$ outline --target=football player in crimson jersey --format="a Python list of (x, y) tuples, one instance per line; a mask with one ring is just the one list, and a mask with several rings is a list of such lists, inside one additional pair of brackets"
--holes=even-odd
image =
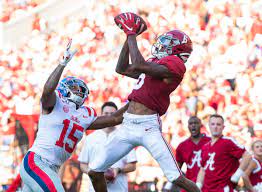
[(89, 91), (85, 83), (80, 79), (73, 77), (67, 77), (58, 84), (60, 78), (65, 67), (77, 51), (70, 52), (71, 40), (70, 40), (62, 60), (51, 74), (44, 86), (44, 87), (41, 99), (41, 111), (38, 128), (37, 136), (33, 145), (25, 156), (20, 167), (20, 174), (24, 184), (23, 191), (60, 191), (58, 192), (64, 191), (62, 184), (57, 173), (60, 166), (62, 164), (70, 157), (77, 144), (81, 139), (84, 132), (88, 129), (99, 129), (116, 125), (121, 123), (123, 118), (123, 112), (127, 109), (127, 105), (109, 116), (102, 116), (96, 117), (96, 113), (94, 109), (90, 107), (83, 106), (84, 101), (88, 97)]
[[(114, 138), (104, 147), (105, 151), (97, 156), (97, 160), (90, 164), (90, 169), (89, 174), (96, 192), (102, 192), (106, 191), (105, 181), (103, 177), (103, 172), (122, 157), (131, 151), (134, 147), (139, 146), (145, 147), (159, 164), (169, 181), (188, 191), (193, 192), (199, 191), (198, 187), (190, 180), (184, 177), (178, 165), (172, 152), (171, 148), (162, 135), (161, 130), (161, 121), (159, 117), (165, 114), (170, 103), (169, 95), (175, 90), (182, 80), (186, 69), (185, 64), (192, 51), (192, 43), (189, 37), (183, 32), (179, 30), (172, 30), (160, 36), (154, 45), (152, 53), (153, 57), (146, 61), (140, 52), (137, 45), (137, 36), (143, 29), (136, 30), (141, 19), (134, 14), (130, 13), (125, 13), (115, 17), (116, 23), (123, 29), (127, 36), (127, 38), (123, 46), (117, 63), (116, 72), (138, 80), (128, 98), (129, 106), (127, 111), (124, 115), (123, 123), (121, 128), (117, 130)], [(129, 55), (131, 58), (131, 64), (129, 64)]]
[(251, 146), (251, 148), (253, 152), (253, 157), (248, 167), (245, 171), (243, 177), (243, 178), (245, 185), (250, 192), (258, 192), (262, 191), (262, 140), (260, 139), (255, 141), (254, 141)]
[[(238, 144), (233, 138), (224, 136), (222, 134), (224, 127), (224, 121), (223, 116), (216, 114), (210, 116), (209, 121), (209, 126), (211, 134), (211, 141), (205, 144), (202, 148), (201, 163), (201, 167), (197, 179), (197, 184), (199, 188), (202, 188), (202, 192), (233, 192), (235, 187), (238, 182), (239, 178), (242, 176), (243, 172), (247, 167), (251, 159), (251, 155), (246, 151), (244, 147)], [(241, 162), (238, 161), (242, 158)]]
[[(187, 166), (186, 177), (196, 183), (197, 175), (201, 166), (201, 155), (202, 149), (201, 151), (202, 146), (211, 140), (211, 138), (206, 136), (205, 134), (200, 131), (202, 125), (201, 121), (198, 117), (194, 116), (193, 116), (189, 118), (188, 123), (188, 128), (191, 136), (184, 141), (179, 144), (176, 150), (176, 159), (178, 164), (181, 169), (182, 166), (184, 162)], [(167, 186), (173, 186), (169, 183), (167, 183), (165, 189), (170, 190)]]

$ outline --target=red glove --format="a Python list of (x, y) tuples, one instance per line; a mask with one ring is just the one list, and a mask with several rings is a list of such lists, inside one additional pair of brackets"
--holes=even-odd
[(122, 13), (114, 18), (114, 20), (118, 27), (124, 31), (127, 35), (133, 35), (140, 31), (141, 22), (141, 18), (135, 14), (130, 12), (126, 12), (128, 13)]

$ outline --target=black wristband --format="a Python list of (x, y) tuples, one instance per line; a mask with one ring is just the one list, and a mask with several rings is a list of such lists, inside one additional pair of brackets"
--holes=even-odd
[(118, 173), (117, 171), (118, 174), (122, 173), (122, 169), (120, 168), (118, 168)]

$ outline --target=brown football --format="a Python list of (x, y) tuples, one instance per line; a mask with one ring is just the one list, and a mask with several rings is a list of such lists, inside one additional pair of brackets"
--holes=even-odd
[[(136, 31), (138, 35), (142, 33), (146, 30), (147, 30), (147, 25), (143, 18), (138, 15), (134, 13), (130, 13), (133, 15), (134, 15), (136, 21), (137, 18), (139, 18), (141, 22), (141, 24), (137, 31)], [(116, 18), (117, 18), (121, 15), (124, 13), (122, 13), (120, 14), (116, 16), (115, 16), (114, 20), (117, 25), (120, 29), (122, 29), (121, 25), (118, 24)]]
[(140, 18), (141, 22), (140, 28), (138, 29), (137, 34), (140, 34), (147, 30), (147, 25), (143, 18), (135, 14), (135, 16)]

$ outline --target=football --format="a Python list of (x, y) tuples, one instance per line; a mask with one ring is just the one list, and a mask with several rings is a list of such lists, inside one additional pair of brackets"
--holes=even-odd
[[(135, 20), (135, 22), (138, 18), (141, 22), (140, 27), (138, 28), (136, 32), (138, 35), (142, 33), (146, 30), (147, 30), (147, 25), (143, 18), (138, 15), (134, 13), (130, 13), (129, 11), (129, 14), (132, 14), (134, 16)], [(117, 17), (118, 19), (120, 15), (125, 14), (123, 13), (120, 14), (116, 16), (115, 16), (114, 20), (118, 27), (123, 30), (122, 26), (120, 25), (119, 24), (116, 19)]]
[(135, 16), (137, 17), (141, 20), (141, 24), (139, 29), (138, 29), (137, 33), (140, 34), (147, 30), (147, 25), (143, 18), (137, 15)]

